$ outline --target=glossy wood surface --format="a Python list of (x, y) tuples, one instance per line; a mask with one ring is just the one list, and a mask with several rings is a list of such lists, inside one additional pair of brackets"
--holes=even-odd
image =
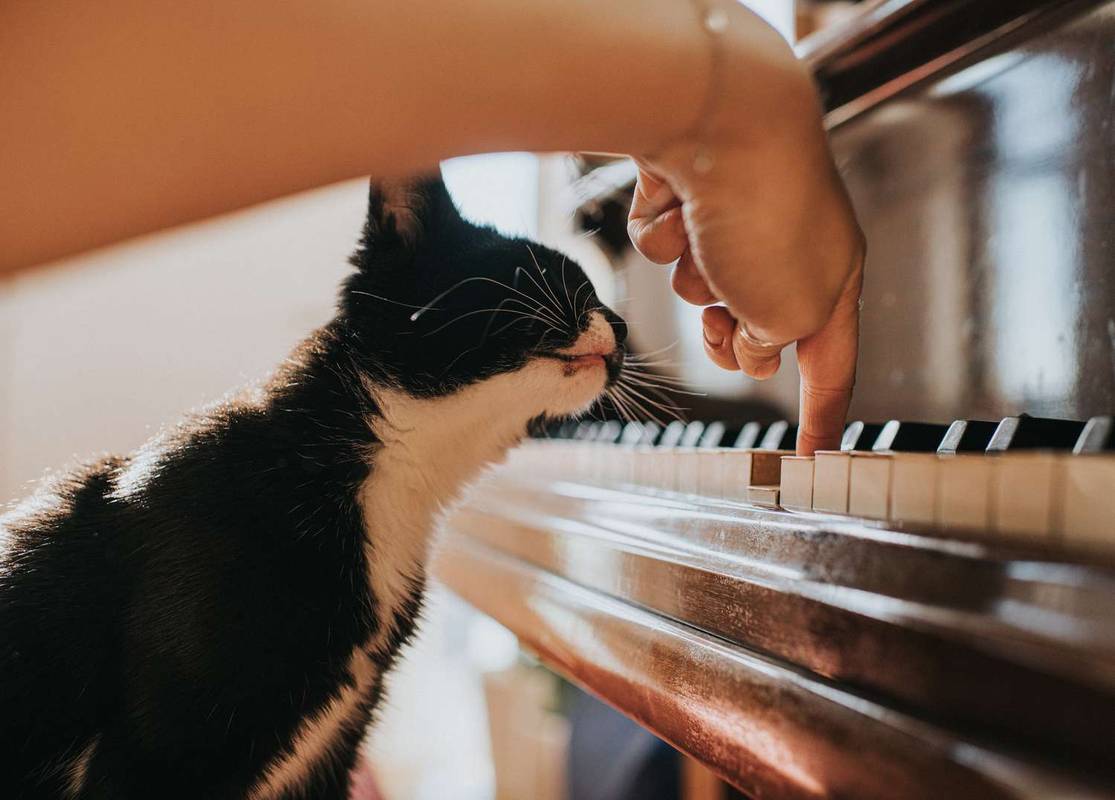
[(812, 70), (822, 94), (830, 125), (838, 124), (918, 84), (940, 78), (942, 74), (987, 57), (990, 48), (1002, 50), (1063, 24), (1067, 20), (1103, 3), (1097, 0), (876, 0), (862, 4), (860, 12), (843, 23), (821, 31), (799, 42), (795, 50)]
[(1058, 4), (1057, 24), (1026, 39), (1019, 33), (974, 50), (960, 68), (944, 71), (866, 111), (835, 122), (830, 138), (867, 235), (868, 247), (859, 369), (852, 416), (869, 419), (894, 417), (931, 420), (998, 418), (1019, 412), (1080, 419), (1109, 412), (1115, 405), (1115, 131), (1112, 121), (1111, 87), (1115, 81), (1115, 2), (1079, 10), (1079, 4)]
[[(599, 554), (584, 554), (586, 570), (615, 577), (614, 594), (571, 580), (564, 570), (550, 571), (474, 537), (454, 521), (437, 560), (437, 575), (457, 593), (511, 629), (544, 662), (700, 760), (750, 796), (761, 798), (898, 798), (1111, 797), (1100, 776), (1069, 769), (979, 734), (962, 732), (847, 687), (801, 667), (701, 629), (645, 605), (621, 599), (634, 576), (626, 576), (618, 561)], [(658, 577), (659, 598), (672, 592), (680, 601), (691, 588)], [(741, 600), (733, 613), (760, 615), (764, 611)], [(489, 530), (501, 523), (488, 519)]]

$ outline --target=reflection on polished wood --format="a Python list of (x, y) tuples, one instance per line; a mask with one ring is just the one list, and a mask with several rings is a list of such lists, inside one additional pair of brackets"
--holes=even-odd
[(576, 484), (523, 481), (502, 473), (475, 489), (467, 507), (455, 514), (436, 571), (459, 594), (510, 628), (548, 664), (708, 764), (743, 791), (770, 797), (1050, 797), (1054, 787), (1115, 798), (1094, 787), (1114, 784), (1115, 656), (1115, 570), (1009, 556), (992, 548), (786, 514), (729, 503), (711, 503)]
[[(859, 367), (852, 416), (864, 419), (995, 419), (1024, 411), (1041, 416), (1083, 419), (1115, 410), (1115, 270), (1115, 235), (1115, 144), (1110, 97), (1115, 65), (1115, 3), (996, 2), (919, 2), (924, 16), (999, 8), (998, 14), (1038, 6), (1045, 22), (1022, 27), (1004, 39), (973, 41), (965, 59), (927, 78), (905, 72), (912, 84), (876, 105), (830, 123), (832, 144), (868, 241)], [(871, 54), (873, 64), (888, 54), (901, 61), (904, 50), (896, 48)]]
[(436, 567), (438, 576), (469, 602), (507, 626), (548, 664), (705, 763), (747, 794), (776, 798), (1112, 797), (1110, 724), (1115, 703), (1115, 645), (1107, 621), (1115, 607), (1113, 575), (1068, 565), (1002, 561), (976, 548), (924, 542), (883, 531), (796, 523), (791, 515), (736, 506), (701, 506), (573, 484), (532, 484), (502, 476), (477, 489), (467, 509), (455, 515)]

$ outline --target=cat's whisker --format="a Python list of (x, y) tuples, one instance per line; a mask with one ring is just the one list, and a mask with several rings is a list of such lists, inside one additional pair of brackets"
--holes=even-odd
[(629, 403), (620, 396), (614, 391), (614, 387), (610, 387), (607, 393), (609, 397), (623, 418), (627, 421), (635, 421), (636, 417), (634, 412)]
[(565, 301), (569, 304), (569, 310), (572, 314), (574, 310), (569, 297), (568, 288), (566, 282), (566, 274), (567, 256), (563, 254), (560, 268), (561, 274), (563, 297)]
[(464, 350), (453, 359), (449, 363), (445, 368), (442, 373), (443, 376), (448, 374), (451, 370), (453, 366), (465, 356), (479, 349), (482, 345), (482, 343), (474, 347)]
[(660, 376), (654, 375), (645, 375), (633, 372), (629, 372), (625, 371), (626, 377), (630, 380), (637, 380), (646, 385), (655, 387), (664, 391), (670, 391), (687, 393), (698, 392), (702, 391), (701, 387), (694, 387), (687, 383), (683, 382), (666, 381), (660, 380)]
[(477, 315), (487, 313), (493, 315), (500, 313), (514, 315), (523, 318), (534, 320), (548, 326), (548, 329), (555, 329), (551, 321), (536, 314), (516, 309), (509, 309), (496, 307), (475, 310), (463, 313), (432, 330), (422, 335), (425, 337), (431, 336), (438, 333), (453, 324), (463, 319)]
[(673, 361), (648, 361), (635, 358), (625, 359), (625, 365), (634, 368), (646, 370), (668, 371), (673, 372), (679, 370), (682, 366), (679, 362)]
[(549, 322), (559, 329), (567, 325), (562, 315), (553, 311), (548, 304), (543, 303), (539, 303), (531, 296), (532, 303), (528, 303), (518, 298), (506, 298), (497, 305), (501, 306), (506, 302), (516, 302), (533, 312), (540, 314), (544, 314)]
[[(543, 334), (544, 337), (546, 333), (552, 332), (561, 334), (561, 329), (551, 324), (546, 323), (545, 320), (537, 320), (547, 326)], [(513, 319), (494, 332), (497, 336), (521, 320), (519, 319)], [(495, 318), (494, 314), (485, 328), (479, 347), (486, 341), (492, 324)]]
[(674, 348), (678, 346), (680, 340), (675, 340), (670, 344), (652, 351), (632, 355), (631, 358), (646, 358), (654, 356)]
[(625, 361), (624, 366), (625, 371), (644, 376), (651, 376), (660, 378), (665, 381), (681, 383), (686, 382), (682, 378), (670, 375), (663, 374), (652, 369), (644, 368), (642, 365), (632, 364)]
[(384, 296), (362, 290), (350, 289), (348, 293), (357, 295), (366, 296), (378, 300), (396, 305), (412, 309), (417, 309), (421, 312), (428, 310), (441, 310), (430, 306), (420, 306), (395, 300)]
[(643, 414), (645, 411), (638, 400), (625, 391), (624, 387), (621, 384), (617, 383), (609, 388), (612, 393), (629, 407), (636, 416)]
[(604, 393), (602, 397), (607, 399), (615, 411), (618, 416), (622, 419), (626, 418), (625, 413), (618, 400), (612, 391), (610, 386)]
[[(584, 288), (591, 285), (587, 278), (586, 278), (577, 289), (571, 301), (571, 308), (576, 306), (577, 299)], [(582, 317), (582, 315), (577, 315), (574, 320), (575, 324), (579, 324)]]
[(561, 311), (560, 306), (560, 302), (550, 286), (549, 285), (545, 275), (545, 271), (540, 265), (532, 248), (529, 243), (526, 243), (527, 250), (537, 270), (549, 297), (554, 300), (556, 310)]
[(592, 299), (593, 295), (590, 283), (590, 291), (586, 294), (579, 313), (577, 317), (578, 320), (582, 319), (593, 310), (588, 307)]
[(641, 386), (645, 387), (645, 391), (652, 392), (661, 397), (668, 400), (668, 392), (676, 391), (675, 387), (656, 383), (649, 381), (642, 377), (624, 373), (621, 377), (621, 382), (635, 383), (637, 381)]
[(556, 305), (552, 307), (546, 302), (545, 291), (529, 272), (521, 267), (516, 267), (515, 272), (516, 277), (520, 272), (524, 275), (543, 293), (542, 302), (540, 308), (544, 309), (548, 312), (555, 313), (557, 318), (560, 319), (563, 313)]
[(657, 390), (670, 393), (698, 397), (703, 397), (707, 396), (707, 392), (697, 392), (686, 389), (681, 389), (674, 386), (664, 385), (646, 381), (636, 377), (626, 376), (629, 382), (644, 388)]
[(661, 417), (639, 400), (631, 395), (626, 387), (616, 384), (613, 388), (617, 395), (624, 397), (635, 408), (639, 418), (648, 419), (660, 425), (664, 425), (665, 421)]
[(661, 400), (657, 400), (650, 396), (651, 392), (649, 389), (645, 395), (641, 389), (627, 383), (621, 383), (622, 387), (630, 394), (640, 399), (665, 413), (673, 414), (677, 419), (681, 419), (681, 413), (686, 410), (667, 401)]
[(437, 302), (466, 284), (476, 281), (491, 283), (499, 287), (518, 294), (529, 301), (535, 301), (536, 299), (516, 288), (487, 276), (472, 276), (462, 280), (440, 293), (423, 306), (411, 316), (411, 321), (415, 321), (429, 310), (435, 310)]

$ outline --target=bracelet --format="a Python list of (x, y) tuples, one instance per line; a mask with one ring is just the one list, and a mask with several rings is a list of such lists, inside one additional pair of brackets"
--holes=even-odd
[(707, 90), (696, 125), (697, 149), (693, 158), (693, 170), (700, 174), (709, 173), (715, 164), (714, 156), (704, 136), (705, 129), (718, 104), (723, 70), (724, 45), (723, 36), (728, 27), (729, 21), (728, 12), (720, 5), (725, 0), (691, 0), (698, 16), (701, 27), (708, 37), (710, 45), (710, 69)]

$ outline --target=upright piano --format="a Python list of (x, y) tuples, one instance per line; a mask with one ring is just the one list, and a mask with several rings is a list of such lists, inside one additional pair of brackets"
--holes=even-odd
[[(753, 798), (1115, 798), (1115, 229), (1115, 2), (1027, 0), (870, 0), (847, 22), (801, 41), (799, 48), (822, 89), (831, 141), (869, 242), (857, 391), (841, 449), (804, 459), (793, 456), (795, 388), (789, 383), (743, 398), (672, 396), (690, 410), (683, 421), (615, 415), (554, 425), (511, 454), (447, 520), (436, 573), (452, 590), (506, 626), (549, 667), (634, 719)], [(619, 269), (639, 269), (622, 241), (626, 196), (613, 168), (603, 191), (584, 198), (580, 213), (605, 237)], [(633, 338), (654, 319), (629, 306)]]

